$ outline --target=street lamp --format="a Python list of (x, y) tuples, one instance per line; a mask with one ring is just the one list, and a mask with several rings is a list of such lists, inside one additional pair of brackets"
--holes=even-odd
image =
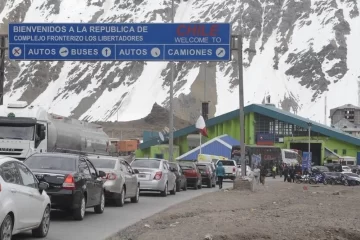
[(312, 161), (312, 158), (310, 158), (310, 153), (311, 155), (310, 151), (311, 147), (311, 131), (312, 123), (310, 122), (306, 123), (308, 124), (308, 152), (309, 160), (311, 159)]

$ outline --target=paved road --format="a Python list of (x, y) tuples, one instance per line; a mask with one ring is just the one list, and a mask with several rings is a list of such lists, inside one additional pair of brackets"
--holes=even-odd
[[(113, 234), (122, 229), (178, 203), (185, 201), (209, 192), (217, 191), (218, 187), (209, 189), (205, 188), (198, 190), (187, 189), (189, 190), (185, 192), (179, 192), (174, 196), (170, 195), (165, 198), (161, 197), (156, 194), (141, 194), (139, 203), (128, 203), (123, 207), (107, 206), (103, 214), (98, 215), (94, 213), (92, 209), (88, 209), (84, 220), (79, 222), (73, 220), (62, 212), (56, 211), (52, 212), (51, 219), (52, 220), (49, 233), (46, 240), (62, 240), (66, 239), (77, 240), (101, 240)], [(17, 235), (13, 237), (13, 240), (34, 240), (29, 232), (25, 234)], [(232, 187), (232, 183), (224, 182), (224, 188)]]

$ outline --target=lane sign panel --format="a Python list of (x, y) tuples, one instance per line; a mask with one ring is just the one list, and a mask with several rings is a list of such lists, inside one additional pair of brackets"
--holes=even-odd
[(66, 61), (82, 60), (107, 61), (125, 60), (136, 61), (167, 61), (171, 60), (182, 61), (229, 61), (231, 57), (231, 25), (227, 23), (150, 23), (128, 24), (84, 24), (24, 23), (9, 23), (9, 46), (11, 50), (9, 56), (10, 60), (17, 60), (28, 61), (33, 60)]

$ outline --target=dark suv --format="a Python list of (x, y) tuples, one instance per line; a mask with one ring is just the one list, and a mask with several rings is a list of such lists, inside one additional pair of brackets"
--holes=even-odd
[(73, 212), (72, 213), (75, 220), (81, 220), (84, 218), (86, 208), (94, 207), (95, 213), (102, 214), (105, 206), (105, 201), (103, 189), (103, 182), (101, 178), (107, 175), (102, 171), (97, 171), (93, 164), (89, 160), (86, 156), (74, 154), (60, 153), (36, 153), (26, 159), (25, 163), (33, 172), (39, 181), (48, 183), (49, 187), (46, 191), (50, 198), (52, 208)]

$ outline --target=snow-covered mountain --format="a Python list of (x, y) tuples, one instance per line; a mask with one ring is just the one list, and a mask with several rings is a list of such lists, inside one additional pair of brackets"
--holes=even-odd
[[(327, 95), (328, 109), (348, 103), (358, 105), (358, 82), (360, 78), (360, 68), (358, 63), (360, 34), (359, 0), (175, 0), (176, 11), (175, 22), (231, 22), (234, 34), (239, 32), (239, 19), (241, 15), (244, 43), (244, 70), (245, 104), (261, 103), (266, 95), (271, 95), (271, 101), (286, 110), (323, 122), (324, 118), (324, 96)], [(168, 104), (170, 69), (169, 63), (157, 62), (15, 62), (7, 61), (6, 68), (5, 103), (19, 99), (42, 104), (52, 112), (84, 119), (106, 121), (127, 121), (145, 117), (151, 110), (155, 102), (163, 106)], [(8, 22), (154, 22), (169, 22), (171, 18), (171, 0), (0, 0), (0, 16), (1, 30), (5, 31)], [(206, 72), (206, 100), (210, 100), (210, 113), (219, 115), (238, 108), (237, 65), (235, 60), (231, 62), (204, 65), (194, 62), (184, 62), (176, 64), (175, 101), (175, 114), (191, 121), (198, 115), (204, 95), (202, 82)]]

